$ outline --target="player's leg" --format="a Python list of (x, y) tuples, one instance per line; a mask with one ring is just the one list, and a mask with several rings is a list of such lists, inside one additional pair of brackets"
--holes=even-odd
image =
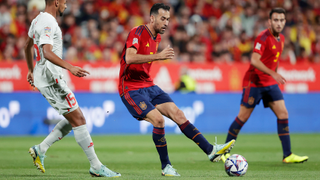
[(208, 155), (212, 152), (214, 146), (210, 144), (199, 131), (198, 129), (193, 126), (193, 124), (188, 121), (185, 116), (183, 112), (175, 105), (173, 101), (168, 94), (163, 91), (158, 86), (154, 86), (150, 88), (151, 94), (153, 94), (151, 102), (154, 106), (155, 104), (158, 111), (159, 110), (161, 114), (171, 119), (179, 126), (181, 130), (188, 138), (192, 140)]
[(165, 136), (165, 128), (164, 130), (165, 123), (164, 119), (160, 112), (156, 109), (153, 109), (148, 113), (144, 119), (145, 120), (149, 122), (153, 125), (153, 134), (152, 132), (153, 141), (155, 145), (160, 158), (162, 169), (162, 175), (165, 176), (181, 176), (177, 173), (176, 169), (173, 168), (169, 159), (167, 147), (167, 142)]
[(161, 113), (162, 114), (171, 119), (178, 125), (180, 129), (188, 138), (192, 140), (208, 155), (212, 152), (213, 148), (213, 145), (209, 143), (206, 139), (201, 133), (192, 123), (187, 120), (183, 112), (172, 102), (168, 102), (157, 105), (156, 107)]
[(286, 109), (284, 100), (277, 100), (279, 101), (275, 101), (269, 102), (269, 106), (273, 112), (274, 112), (277, 117), (278, 136), (279, 136), (280, 139), (282, 144), (283, 152), (284, 157), (285, 157), (289, 156), (292, 152), (291, 151), (290, 136), (289, 132), (288, 119), (288, 114), (287, 109)]
[(29, 151), (29, 152), (34, 159), (34, 162), (37, 167), (40, 171), (44, 173), (45, 172), (44, 163), (45, 154), (49, 147), (55, 142), (60, 140), (69, 133), (72, 129), (72, 128), (69, 122), (65, 119), (62, 120), (58, 122), (50, 134), (38, 145), (36, 145), (30, 148)]
[[(235, 141), (231, 141), (225, 144), (219, 145), (218, 144), (214, 145), (210, 144), (197, 128), (191, 123), (187, 120), (183, 112), (172, 102), (165, 102), (167, 103), (158, 104), (156, 108), (164, 115), (173, 120), (180, 128), (180, 129), (186, 136), (187, 137), (195, 142), (208, 156), (210, 161), (216, 161), (220, 160), (221, 155), (228, 151), (233, 147)], [(165, 99), (164, 95), (162, 95), (164, 98), (162, 99)]]
[(134, 91), (130, 91), (126, 93), (121, 97), (122, 101), (127, 108), (131, 115), (135, 118), (139, 120), (145, 120), (149, 122), (153, 125), (153, 130), (152, 134), (153, 140), (160, 158), (162, 169), (162, 175), (167, 176), (179, 176), (175, 169), (172, 168), (169, 158), (168, 154), (164, 128), (165, 124), (163, 117), (157, 109), (155, 109), (154, 105), (149, 102), (149, 97), (148, 88), (138, 90)]
[[(72, 127), (68, 121), (68, 120), (64, 119), (57, 123), (57, 124), (52, 131), (39, 145), (35, 145), (29, 149), (29, 153), (33, 158), (34, 165), (42, 172), (44, 173), (45, 171), (44, 162), (45, 154), (49, 147), (55, 142), (60, 140), (72, 130)], [(53, 86), (50, 86), (46, 87), (40, 87), (38, 88), (42, 95), (46, 98), (49, 103), (53, 108), (58, 109), (62, 106), (61, 105), (58, 98), (55, 95), (55, 87)]]
[(298, 156), (294, 154), (292, 154), (291, 150), (291, 146), (289, 130), (288, 121), (288, 112), (286, 108), (284, 100), (278, 100), (276, 101), (272, 101), (268, 103), (270, 108), (274, 112), (277, 117), (278, 136), (279, 136), (282, 145), (283, 153), (283, 162), (286, 163), (298, 163), (303, 162), (308, 160), (308, 156)]
[(71, 132), (72, 128), (71, 124), (66, 119), (62, 119), (64, 120), (59, 121), (54, 128), (50, 133), (39, 145), (40, 150), (41, 154), (45, 154), (48, 149), (51, 145), (57, 141), (61, 140), (62, 138)]
[(87, 157), (90, 163), (90, 169), (89, 171), (92, 176), (101, 177), (118, 177), (122, 175), (109, 169), (104, 165), (101, 163), (96, 154), (94, 149), (94, 145), (92, 139), (86, 126), (86, 121), (79, 107), (76, 108), (76, 109), (71, 112), (64, 114), (64, 116), (70, 123), (74, 132), (74, 136), (76, 141), (80, 146), (83, 150)]
[(254, 109), (255, 108), (249, 108), (243, 105), (240, 105), (240, 109), (238, 115), (232, 123), (229, 128), (228, 133), (226, 140), (226, 142), (228, 142), (234, 139), (235, 140), (237, 139), (237, 135), (239, 134), (241, 129), (243, 126), (247, 121), (251, 115)]
[(233, 139), (236, 140), (238, 134), (243, 126), (247, 121), (251, 115), (255, 107), (260, 101), (262, 97), (261, 90), (261, 88), (252, 87), (248, 86), (250, 87), (243, 88), (243, 91), (240, 105), (240, 109), (238, 115), (232, 123), (229, 128), (228, 133), (226, 140), (226, 142), (228, 142)]
[[(244, 124), (245, 124), (251, 115), (257, 103), (258, 105), (260, 101), (262, 96), (261, 93), (261, 88), (249, 87), (245, 87), (247, 88), (243, 88), (243, 91), (240, 105), (240, 109), (238, 114), (234, 121), (231, 124), (228, 131), (227, 137), (225, 142), (228, 142), (232, 140), (236, 140), (239, 133)], [(227, 153), (221, 157), (222, 161), (225, 162), (225, 161), (230, 155), (230, 153)]]
[[(59, 113), (64, 115), (64, 116), (72, 127), (76, 141), (80, 145), (87, 156), (91, 165), (90, 172), (99, 172), (99, 176), (106, 176), (110, 177), (117, 176), (121, 175), (112, 171), (107, 168), (100, 162), (95, 153), (92, 140), (90, 135), (86, 127), (86, 123), (85, 119), (71, 90), (70, 90), (62, 79), (58, 83), (48, 87), (42, 88), (38, 88), (42, 94), (48, 101), (52, 107), (56, 109)], [(45, 155), (39, 153), (40, 161), (41, 163), (35, 163), (35, 165), (39, 164), (43, 166), (44, 170), (43, 160), (40, 159)], [(67, 126), (67, 123), (64, 124)]]

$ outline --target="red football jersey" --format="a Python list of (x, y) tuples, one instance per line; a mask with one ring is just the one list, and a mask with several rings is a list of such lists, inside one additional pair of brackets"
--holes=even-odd
[[(279, 39), (278, 39), (274, 37), (269, 29), (266, 29), (259, 34), (255, 40), (254, 44), (254, 48), (253, 52), (259, 53), (261, 56), (260, 60), (265, 66), (274, 71), (275, 71), (276, 68), (278, 63), (278, 59), (280, 56), (282, 52), (284, 44), (284, 37), (281, 33)], [(271, 76), (259, 70), (252, 65), (250, 65), (250, 66), (244, 77), (243, 82), (243, 87), (249, 87), (247, 86), (256, 87), (264, 87), (273, 85), (278, 83), (271, 77)]]
[(119, 76), (119, 84), (118, 88), (119, 90), (119, 94), (122, 96), (125, 92), (133, 90), (137, 90), (141, 88), (149, 87), (154, 85), (153, 80), (150, 76), (149, 72), (152, 64), (152, 62), (149, 62), (141, 64), (127, 64), (125, 58), (127, 48), (133, 47), (137, 50), (137, 54), (141, 54), (146, 55), (154, 54), (157, 52), (158, 46), (161, 40), (160, 33), (155, 38), (149, 29), (146, 25), (142, 25), (132, 29), (129, 33), (123, 50), (121, 56), (121, 60), (120, 64), (121, 64)]

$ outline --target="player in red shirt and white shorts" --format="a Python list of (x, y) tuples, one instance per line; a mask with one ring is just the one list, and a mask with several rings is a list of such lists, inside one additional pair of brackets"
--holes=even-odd
[[(284, 44), (284, 36), (280, 33), (284, 27), (286, 21), (285, 18), (286, 11), (281, 8), (273, 8), (269, 15), (269, 20), (270, 28), (267, 29), (261, 32), (256, 39), (254, 44), (254, 48), (251, 59), (251, 64), (243, 79), (243, 91), (240, 108), (240, 112), (230, 127), (226, 141), (229, 141), (236, 138), (242, 127), (249, 118), (255, 107), (262, 99), (265, 108), (270, 107), (277, 117), (278, 134), (282, 144), (283, 154), (283, 163), (300, 163), (308, 160), (308, 156), (298, 156), (292, 153), (291, 150), (290, 138), (288, 124), (288, 113), (286, 108), (281, 90), (279, 88), (278, 84), (285, 84), (286, 81), (284, 77), (277, 73), (277, 68), (279, 63), (278, 59), (282, 52)], [(227, 153), (221, 157), (223, 161), (231, 155)]]
[(153, 61), (172, 59), (174, 56), (174, 51), (169, 46), (159, 53), (157, 53), (158, 46), (161, 40), (160, 34), (163, 34), (168, 25), (170, 16), (170, 7), (160, 3), (153, 5), (150, 11), (150, 21), (148, 24), (139, 26), (134, 28), (130, 31), (124, 48), (121, 57), (121, 65), (119, 77), (119, 93), (123, 102), (133, 117), (139, 120), (145, 120), (149, 122), (153, 125), (153, 139), (161, 161), (163, 176), (180, 176), (172, 166), (168, 156), (164, 127), (165, 123), (164, 119), (162, 115), (166, 116), (175, 122), (186, 136), (194, 141), (208, 156), (210, 161), (215, 161), (220, 160), (221, 155), (229, 151), (233, 146), (235, 139), (221, 145), (213, 145), (209, 143), (199, 131), (186, 118), (183, 113), (175, 104), (168, 94), (161, 90), (158, 86), (154, 85), (153, 81), (149, 73)]

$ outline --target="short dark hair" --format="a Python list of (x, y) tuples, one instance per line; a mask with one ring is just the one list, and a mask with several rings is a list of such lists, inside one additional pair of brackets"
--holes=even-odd
[(278, 7), (275, 8), (274, 8), (270, 11), (269, 15), (269, 19), (271, 19), (273, 13), (277, 13), (286, 15), (286, 10), (282, 8)]
[(45, 0), (46, 5), (50, 5), (53, 1), (54, 0)]
[(161, 9), (163, 9), (169, 11), (170, 10), (170, 6), (168, 6), (162, 3), (155, 3), (152, 7), (150, 11), (150, 17), (152, 14), (156, 14), (157, 15), (158, 14), (158, 10)]

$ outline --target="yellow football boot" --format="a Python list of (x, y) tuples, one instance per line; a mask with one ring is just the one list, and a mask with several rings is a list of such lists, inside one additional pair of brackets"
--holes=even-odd
[(221, 156), (221, 160), (222, 160), (224, 164), (225, 162), (226, 161), (228, 157), (230, 157), (231, 154), (229, 153), (227, 153)]
[(308, 156), (299, 156), (292, 153), (292, 154), (283, 159), (283, 163), (302, 163), (308, 160)]

